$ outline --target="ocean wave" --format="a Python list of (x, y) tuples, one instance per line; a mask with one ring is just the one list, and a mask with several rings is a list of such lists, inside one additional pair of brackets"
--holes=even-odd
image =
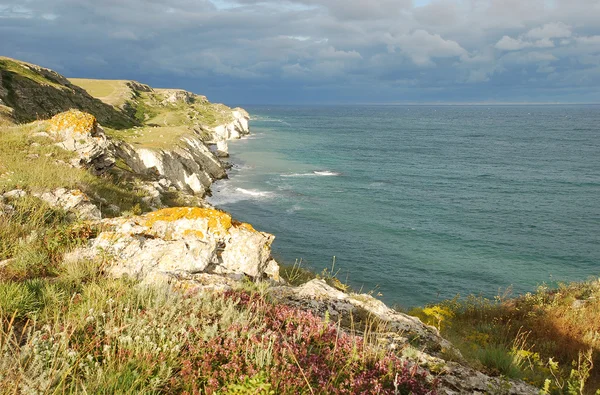
[(288, 214), (292, 214), (303, 209), (302, 208), (300, 205), (295, 205), (290, 208), (286, 210), (287, 215)]
[(255, 116), (250, 118), (251, 121), (268, 122), (280, 123), (285, 125), (288, 126), (292, 126), (289, 123), (280, 119), (265, 117)]
[(304, 177), (325, 176), (340, 176), (341, 174), (342, 173), (332, 171), (324, 170), (321, 170), (317, 171), (313, 171), (309, 173), (298, 173), (280, 174), (280, 177), (286, 177), (284, 178), (293, 177)]
[(238, 188), (240, 187), (236, 188), (236, 191), (246, 195), (258, 198), (265, 197), (271, 197), (273, 194), (273, 192), (266, 191), (262, 191), (251, 189)]
[(240, 140), (251, 140), (260, 139), (264, 138), (264, 133), (251, 133), (253, 134), (244, 135), (240, 137)]
[(280, 177), (290, 178), (297, 177), (308, 177), (315, 176), (315, 174), (311, 172), (312, 173), (296, 173), (284, 174), (280, 174)]
[(326, 170), (322, 171), (313, 171), (314, 174), (320, 176), (340, 176), (341, 174), (342, 173), (331, 171)]

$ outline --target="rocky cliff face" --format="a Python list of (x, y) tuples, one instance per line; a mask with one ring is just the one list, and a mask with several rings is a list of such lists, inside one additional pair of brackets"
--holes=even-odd
[[(249, 133), (248, 114), (242, 109), (231, 109), (225, 106), (210, 103), (206, 98), (180, 89), (155, 89), (135, 81), (73, 80), (75, 84), (54, 71), (30, 64), (6, 58), (0, 58), (0, 125), (16, 122), (28, 122), (52, 117), (48, 131), (61, 147), (77, 153), (76, 165), (87, 166), (97, 172), (101, 172), (113, 165), (116, 159), (122, 159), (134, 172), (166, 180), (170, 186), (183, 192), (203, 196), (209, 193), (211, 183), (227, 176), (224, 164), (216, 156), (227, 156), (227, 141)], [(121, 135), (134, 135), (137, 129), (152, 131), (161, 127), (169, 129), (158, 137), (170, 139), (171, 143), (158, 148), (150, 144), (136, 144), (126, 139), (110, 139), (110, 132), (105, 131), (100, 125), (122, 130)], [(99, 97), (93, 97), (79, 85), (90, 88), (91, 92)], [(217, 146), (212, 152), (208, 144)]]
[(232, 111), (233, 120), (227, 124), (219, 125), (210, 129), (211, 134), (212, 136), (211, 143), (215, 144), (217, 149), (216, 152), (219, 157), (228, 157), (228, 140), (240, 139), (243, 136), (249, 134), (249, 114), (243, 109), (237, 108)]
[(139, 147), (123, 142), (115, 143), (115, 154), (120, 158), (137, 173), (152, 175), (158, 178), (165, 178), (178, 190), (201, 196), (206, 195), (212, 183), (218, 179), (225, 178), (227, 174), (224, 165), (202, 141), (198, 136), (192, 135), (181, 136), (179, 145), (169, 149), (154, 149)]

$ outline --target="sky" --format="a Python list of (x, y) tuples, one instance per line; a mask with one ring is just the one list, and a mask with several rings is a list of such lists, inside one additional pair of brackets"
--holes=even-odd
[(227, 104), (470, 103), (600, 103), (600, 0), (203, 0), (0, 0), (0, 54), (51, 68), (69, 77), (132, 79), (158, 87), (183, 88)]

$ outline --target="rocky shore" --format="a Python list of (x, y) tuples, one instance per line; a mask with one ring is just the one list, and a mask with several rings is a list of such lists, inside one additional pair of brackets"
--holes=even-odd
[[(114, 278), (124, 277), (145, 285), (170, 287), (186, 293), (227, 292), (249, 280), (265, 284), (265, 292), (272, 301), (311, 313), (326, 320), (338, 323), (339, 331), (370, 336), (376, 343), (425, 370), (437, 384), (437, 394), (505, 393), (510, 394), (537, 394), (538, 390), (524, 382), (488, 376), (467, 365), (458, 350), (440, 335), (436, 328), (424, 324), (417, 318), (395, 311), (370, 295), (347, 292), (318, 277), (299, 286), (292, 286), (281, 276), (279, 264), (271, 257), (271, 245), (275, 236), (255, 229), (252, 225), (236, 221), (231, 215), (211, 206), (204, 199), (214, 181), (227, 177), (228, 142), (250, 133), (249, 116), (245, 110), (214, 107), (204, 97), (180, 90), (159, 90), (134, 82), (123, 83), (121, 96), (128, 98), (121, 103), (103, 102), (58, 74), (46, 69), (11, 60), (0, 75), (0, 106), (12, 123), (34, 121), (24, 131), (31, 138), (30, 148), (56, 147), (69, 153), (69, 161), (48, 154), (48, 163), (66, 172), (80, 168), (102, 178), (113, 173), (140, 196), (138, 209), (128, 210), (99, 193), (95, 195), (68, 185), (45, 189), (39, 185), (21, 183), (19, 188), (8, 189), (0, 183), (0, 218), (8, 217), (15, 212), (19, 199), (34, 197), (53, 207), (63, 210), (92, 229), (87, 239), (63, 255), (63, 265), (84, 261), (103, 261), (104, 275)], [(10, 172), (0, 166), (0, 182), (11, 177)], [(43, 114), (36, 111), (43, 103), (52, 103)], [(43, 153), (30, 153), (32, 161), (42, 159)], [(31, 120), (31, 113), (42, 114), (43, 120)], [(206, 121), (206, 111), (215, 111), (210, 123)], [(0, 261), (0, 267), (10, 265), (12, 257)]]

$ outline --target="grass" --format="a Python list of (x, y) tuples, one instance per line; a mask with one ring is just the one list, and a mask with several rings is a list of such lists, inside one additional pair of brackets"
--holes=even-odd
[(92, 79), (68, 78), (71, 83), (80, 87), (87, 91), (92, 96), (108, 104), (118, 107), (123, 106), (127, 100), (130, 100), (133, 94), (130, 87), (127, 85), (129, 81), (123, 80), (100, 80)]
[(150, 92), (141, 92), (133, 90), (127, 81), (111, 80), (69, 79), (71, 82), (87, 90), (89, 94), (113, 106), (122, 107), (129, 115), (140, 123), (142, 127), (121, 130), (107, 129), (107, 134), (138, 146), (153, 149), (161, 149), (170, 148), (178, 144), (183, 136), (187, 134), (194, 134), (205, 140), (209, 140), (211, 136), (202, 129), (232, 122), (231, 109), (224, 105), (211, 103), (202, 96), (193, 96), (190, 102), (165, 103), (165, 99), (176, 90), (162, 89), (156, 89)]
[(53, 141), (46, 137), (36, 137), (35, 133), (44, 132), (46, 126), (46, 122), (35, 122), (30, 124), (7, 127), (0, 127), (0, 193), (16, 189), (24, 189), (30, 191), (45, 191), (58, 188), (79, 189), (86, 193), (92, 200), (105, 205), (114, 204), (127, 211), (145, 207), (142, 201), (144, 193), (135, 189), (125, 172), (116, 169), (101, 176), (96, 176), (84, 169), (70, 167), (68, 163), (72, 158), (72, 154), (52, 144)]
[(12, 116), (12, 112), (10, 108), (6, 106), (4, 106), (0, 104), (0, 127), (8, 126), (12, 126), (14, 123), (13, 117)]
[(3, 392), (70, 393), (265, 393), (291, 394), (304, 393), (427, 394), (435, 390), (436, 380), (414, 365), (405, 362), (390, 352), (367, 344), (362, 337), (341, 333), (335, 324), (287, 306), (273, 304), (259, 292), (241, 288), (222, 294), (185, 294), (169, 288), (146, 288), (125, 279), (108, 279), (102, 276), (102, 262), (82, 262), (75, 268), (57, 263), (56, 275), (23, 281), (0, 280), (0, 386)]
[(420, 317), (423, 321), (439, 328), (443, 336), (452, 342), (473, 365), (491, 374), (523, 379), (541, 388), (545, 388), (546, 393), (567, 394), (594, 394), (600, 387), (600, 369), (595, 369), (600, 363), (600, 280), (591, 280), (587, 282), (560, 285), (555, 290), (542, 285), (536, 292), (515, 298), (498, 297), (494, 300), (473, 296), (463, 299), (456, 298), (436, 305), (413, 309), (409, 313)]
[(33, 71), (29, 68), (27, 63), (14, 60), (10, 58), (0, 56), (0, 71), (4, 71), (4, 73), (9, 73), (12, 75), (17, 75), (31, 80), (40, 84), (49, 85), (59, 89), (64, 89), (64, 86), (57, 82), (35, 71)]
[(165, 127), (144, 127), (126, 130), (121, 130), (105, 129), (106, 133), (112, 137), (120, 140), (125, 141), (138, 147), (153, 149), (167, 149), (175, 147), (181, 143), (181, 139), (185, 136), (194, 134), (187, 127), (175, 126), (167, 126)]

